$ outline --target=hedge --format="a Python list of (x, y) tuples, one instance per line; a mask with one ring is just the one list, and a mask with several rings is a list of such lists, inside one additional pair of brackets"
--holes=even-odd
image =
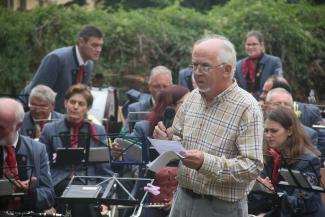
[(325, 77), (324, 65), (325, 47), (325, 5), (312, 5), (306, 1), (302, 1), (298, 4), (288, 4), (284, 1), (263, 0), (232, 0), (225, 4), (218, 6), (203, 14), (192, 9), (180, 7), (179, 3), (162, 9), (156, 8), (150, 8), (131, 10), (118, 9), (114, 11), (106, 8), (99, 8), (89, 11), (77, 6), (67, 8), (60, 6), (53, 6), (34, 9), (30, 11), (15, 12), (0, 8), (0, 22), (2, 29), (0, 33), (0, 94), (18, 94), (27, 81), (32, 78), (43, 56), (53, 49), (74, 44), (79, 29), (88, 24), (94, 24), (100, 27), (105, 33), (105, 45), (101, 56), (97, 64), (96, 73), (104, 73), (105, 81), (124, 90), (129, 87), (123, 78), (127, 75), (138, 75), (142, 77), (148, 75), (150, 69), (159, 64), (167, 66), (173, 70), (176, 83), (179, 69), (187, 66), (191, 61), (190, 53), (192, 44), (197, 38), (206, 33), (215, 33), (225, 35), (235, 44), (239, 59), (245, 56), (242, 39), (248, 30), (261, 30), (265, 36), (267, 53), (281, 57), (284, 67), (284, 75), (291, 83), (295, 91), (295, 97), (304, 101), (310, 89), (315, 89), (320, 99), (325, 99), (325, 86), (323, 81)]

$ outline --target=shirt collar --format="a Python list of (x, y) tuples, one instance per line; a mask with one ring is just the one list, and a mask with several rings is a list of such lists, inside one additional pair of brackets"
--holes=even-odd
[(75, 46), (76, 52), (76, 54), (79, 66), (84, 65), (85, 65), (85, 62), (82, 58), (80, 54), (78, 45)]
[[(228, 97), (229, 99), (229, 94), (237, 87), (238, 87), (237, 83), (235, 79), (233, 79), (233, 83), (225, 90), (221, 93), (219, 95), (215, 96), (211, 103), (208, 104), (210, 105), (214, 105), (212, 104), (224, 102)], [(200, 92), (201, 95), (205, 102), (206, 102), (204, 94)]]

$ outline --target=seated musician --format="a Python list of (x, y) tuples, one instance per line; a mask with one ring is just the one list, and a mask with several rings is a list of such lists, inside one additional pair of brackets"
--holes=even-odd
[[(88, 87), (82, 84), (76, 84), (69, 88), (66, 94), (64, 104), (67, 112), (64, 119), (54, 122), (46, 124), (40, 138), (40, 141), (47, 145), (47, 149), (49, 157), (52, 162), (56, 159), (57, 148), (67, 147), (68, 148), (74, 148), (81, 147), (85, 148), (90, 147), (94, 147), (107, 146), (107, 141), (104, 127), (90, 122), (87, 118), (87, 113), (91, 108), (93, 101), (93, 97)], [(55, 192), (57, 197), (61, 196), (68, 183), (73, 175), (79, 176), (83, 175), (94, 176), (112, 176), (112, 172), (109, 163), (93, 163), (89, 162), (86, 169), (81, 165), (66, 165), (61, 166), (51, 163), (51, 171)], [(91, 216), (92, 209), (82, 204), (72, 204), (72, 216)], [(85, 179), (77, 179), (75, 184), (86, 184)], [(94, 184), (94, 179), (87, 183), (90, 184)]]
[(7, 98), (0, 98), (0, 178), (6, 180), (10, 179), (13, 186), (14, 193), (24, 193), (24, 197), (17, 197), (7, 196), (9, 197), (0, 196), (0, 211), (33, 211), (38, 213), (43, 212), (48, 212), (53, 205), (55, 197), (51, 178), (48, 165), (48, 157), (45, 145), (38, 142), (28, 137), (19, 134), (19, 131), (22, 125), (24, 115), (24, 111), (22, 105), (13, 99)]
[(64, 118), (64, 115), (60, 113), (54, 111), (56, 93), (52, 89), (47, 86), (43, 85), (36, 85), (32, 90), (29, 96), (28, 104), (30, 111), (25, 113), (24, 119), (23, 121), (23, 125), (21, 129), (21, 134), (33, 138), (39, 138), (42, 130), (43, 130), (45, 123), (58, 120)]
[[(310, 136), (313, 131), (317, 138), (317, 144), (315, 142), (315, 137), (312, 137), (312, 142), (316, 145), (323, 155), (325, 155), (325, 129), (319, 128), (313, 128), (314, 125), (325, 125), (320, 112), (320, 109), (316, 106), (312, 104), (306, 104), (301, 102), (293, 101), (292, 106), (295, 112), (302, 124), (306, 126), (305, 128)], [(267, 94), (272, 90), (278, 88), (282, 88), (288, 91), (289, 95), (292, 93), (292, 89), (287, 80), (281, 76), (271, 76), (265, 83), (263, 87), (263, 91), (260, 97), (260, 102), (263, 107), (266, 106), (265, 102)]]
[(298, 187), (279, 185), (277, 184), (285, 179), (279, 173), (279, 168), (285, 168), (299, 171), (305, 174), (310, 184), (319, 186), (320, 174), (320, 168), (321, 166), (319, 157), (320, 153), (318, 149), (313, 145), (308, 137), (293, 110), (285, 107), (279, 107), (267, 114), (265, 125), (265, 138), (266, 142), (265, 149), (265, 165), (263, 171), (258, 179), (269, 189), (275, 193), (282, 193), (283, 195), (275, 200), (268, 204), (268, 196), (264, 194), (257, 195), (253, 198), (249, 195), (249, 212), (261, 216), (283, 216), (318, 217), (325, 216), (325, 210), (322, 203), (320, 192), (308, 191)]

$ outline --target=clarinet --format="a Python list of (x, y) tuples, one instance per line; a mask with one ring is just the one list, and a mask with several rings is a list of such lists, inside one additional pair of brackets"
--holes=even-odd
[(29, 211), (27, 212), (23, 212), (7, 211), (2, 211), (4, 212), (0, 212), (0, 217), (1, 215), (14, 216), (40, 216), (57, 217), (64, 217), (65, 215), (57, 213), (37, 213)]

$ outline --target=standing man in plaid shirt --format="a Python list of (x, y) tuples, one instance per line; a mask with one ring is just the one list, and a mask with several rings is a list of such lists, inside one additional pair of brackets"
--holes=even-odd
[(221, 36), (212, 35), (199, 40), (194, 44), (192, 54), (192, 68), (198, 88), (192, 91), (177, 113), (171, 128), (166, 129), (161, 121), (155, 128), (154, 137), (160, 139), (179, 139), (187, 151), (179, 166), (177, 178), (179, 185), (175, 195), (170, 217), (178, 217), (182, 216), (193, 217), (221, 216), (234, 217), (248, 216), (246, 196), (251, 189), (257, 176), (261, 171), (263, 167), (262, 142), (263, 138), (263, 119), (261, 110), (253, 96), (239, 87), (233, 78), (236, 62), (236, 54), (233, 44), (227, 39)]

